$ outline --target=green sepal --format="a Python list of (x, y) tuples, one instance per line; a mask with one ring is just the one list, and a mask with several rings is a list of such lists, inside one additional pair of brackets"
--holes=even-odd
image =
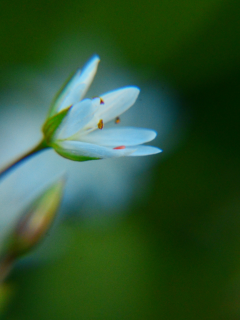
[(47, 143), (50, 143), (54, 134), (65, 117), (71, 107), (65, 109), (53, 116), (47, 119), (47, 120), (44, 124), (42, 130), (45, 137)]
[(93, 160), (100, 160), (101, 158), (88, 157), (84, 156), (80, 156), (75, 154), (68, 150), (64, 150), (60, 148), (56, 145), (52, 145), (53, 149), (60, 155), (65, 158), (73, 161), (77, 161), (79, 162)]

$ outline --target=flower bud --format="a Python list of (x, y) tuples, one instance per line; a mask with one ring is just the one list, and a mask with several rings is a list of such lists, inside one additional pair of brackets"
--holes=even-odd
[(51, 226), (53, 221), (55, 217), (62, 198), (64, 182), (62, 179), (53, 184), (49, 187), (41, 194), (36, 198), (25, 212), (18, 222), (12, 233), (7, 251), (8, 255), (12, 256), (16, 258), (28, 252), (36, 246), (42, 239)]

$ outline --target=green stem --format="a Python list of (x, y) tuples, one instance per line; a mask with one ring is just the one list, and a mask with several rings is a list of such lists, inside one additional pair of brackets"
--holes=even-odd
[(44, 138), (39, 144), (28, 152), (23, 155), (6, 167), (4, 169), (0, 170), (0, 178), (1, 178), (10, 171), (18, 165), (25, 160), (29, 158), (40, 151), (44, 150), (45, 149), (50, 147), (46, 144)]

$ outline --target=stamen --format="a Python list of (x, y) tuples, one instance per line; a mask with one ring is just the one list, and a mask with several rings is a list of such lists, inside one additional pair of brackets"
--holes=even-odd
[(119, 146), (112, 149), (118, 150), (127, 148), (124, 146)]
[(103, 129), (104, 126), (103, 121), (101, 118), (98, 123), (98, 127), (99, 129)]
[(100, 100), (100, 104), (104, 104), (105, 103), (103, 99), (100, 97), (94, 97), (91, 99), (94, 99), (99, 98)]
[(117, 124), (121, 123), (120, 122), (120, 118), (118, 117), (116, 117), (115, 122)]

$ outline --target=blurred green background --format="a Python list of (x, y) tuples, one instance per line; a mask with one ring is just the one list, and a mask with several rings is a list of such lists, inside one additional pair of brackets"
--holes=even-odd
[[(0, 5), (0, 88), (3, 93), (8, 85), (5, 80), (9, 70), (26, 65), (44, 67), (52, 54), (52, 46), (64, 39), (69, 40), (84, 36), (96, 42), (96, 49), (92, 43), (92, 53), (96, 52), (99, 43), (107, 49), (119, 51), (132, 69), (142, 70), (141, 78), (157, 83), (164, 79), (181, 97), (181, 112), (187, 116), (188, 120), (185, 138), (169, 156), (156, 163), (150, 172), (142, 172), (142, 182), (146, 175), (151, 175), (147, 193), (133, 199), (123, 218), (114, 223), (115, 216), (101, 218), (92, 226), (70, 222), (61, 226), (63, 232), (70, 233), (72, 239), (66, 253), (55, 261), (33, 268), (16, 270), (9, 281), (14, 288), (14, 295), (2, 317), (9, 320), (48, 319), (167, 319), (240, 319), (240, 200), (239, 195), (240, 161), (239, 141), (240, 27), (239, 21), (240, 2), (232, 0), (211, 0), (193, 1), (189, 0), (111, 1), (107, 0), (99, 1), (14, 0), (8, 1), (2, 0)], [(109, 220), (108, 224), (101, 220)]]

